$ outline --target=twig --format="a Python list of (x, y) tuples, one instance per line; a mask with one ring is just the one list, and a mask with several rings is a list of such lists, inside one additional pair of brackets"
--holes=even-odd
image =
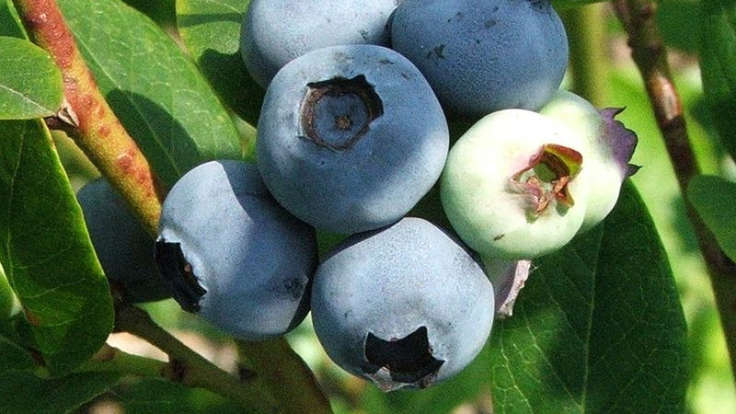
[[(193, 351), (152, 321), (147, 313), (133, 306), (123, 306), (116, 311), (116, 327), (145, 339), (169, 355), (170, 360), (162, 373), (165, 378), (190, 386), (204, 388), (224, 396), (239, 403), (250, 411), (260, 413), (274, 413), (279, 412), (278, 405), (271, 395), (268, 390), (262, 389), (259, 382), (252, 381), (252, 377), (245, 380), (241, 380), (218, 368), (201, 356)], [(271, 370), (279, 367), (270, 367)]]
[(597, 107), (605, 106), (608, 85), (607, 78), (607, 68), (604, 48), (604, 25), (602, 10), (602, 4), (594, 3), (579, 7), (574, 7), (564, 11), (563, 16), (567, 29), (570, 52), (570, 62), (573, 90)]
[(642, 74), (658, 125), (661, 132), (685, 201), (688, 217), (693, 227), (708, 270), (729, 351), (732, 370), (736, 373), (736, 264), (728, 258), (720, 248), (715, 238), (697, 214), (686, 195), (686, 190), (691, 179), (700, 173), (693, 150), (690, 144), (681, 102), (672, 79), (667, 59), (667, 53), (655, 21), (656, 3), (645, 0), (615, 0), (614, 8), (628, 35), (633, 59)]
[[(267, 382), (275, 397), (281, 404), (281, 408), (284, 413), (297, 414), (308, 413), (313, 414), (332, 413), (329, 402), (320, 389), (313, 375), (304, 362), (289, 346), (285, 339), (281, 338), (268, 341), (255, 343), (238, 342), (239, 353), (245, 358), (249, 368), (259, 373), (259, 380)], [(294, 392), (295, 388), (300, 392)]]
[(89, 360), (80, 366), (76, 371), (110, 371), (133, 375), (140, 377), (160, 377), (165, 376), (167, 372), (168, 364), (158, 360), (139, 356), (128, 353), (104, 343), (102, 348)]
[(13, 0), (26, 28), (34, 41), (49, 53), (63, 73), (65, 104), (58, 116), (47, 120), (50, 127), (62, 128), (70, 133), (75, 142), (122, 195), (148, 232), (156, 234), (161, 205), (155, 179), (149, 164), (134, 140), (127, 133), (101, 94), (90, 71), (77, 48), (75, 40), (54, 0)]

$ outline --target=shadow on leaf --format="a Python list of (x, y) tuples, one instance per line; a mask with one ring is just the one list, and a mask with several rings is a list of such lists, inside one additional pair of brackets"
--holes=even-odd
[[(114, 89), (107, 94), (106, 99), (128, 132), (137, 143), (150, 162), (154, 171), (166, 188), (170, 188), (179, 177), (198, 164), (204, 161), (193, 138), (173, 116), (158, 104), (144, 96), (136, 93)], [(117, 108), (128, 108), (123, 111)]]

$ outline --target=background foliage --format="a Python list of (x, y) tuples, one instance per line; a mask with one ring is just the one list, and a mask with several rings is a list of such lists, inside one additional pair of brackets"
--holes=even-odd
[[(499, 412), (736, 412), (736, 391), (704, 264), (670, 162), (639, 75), (630, 58), (625, 35), (608, 5), (584, 5), (603, 29), (601, 48), (606, 63), (596, 93), (603, 106), (628, 108), (620, 117), (641, 139), (632, 162), (644, 166), (625, 187), (616, 210), (603, 224), (575, 240), (567, 249), (539, 261), (511, 319), (496, 323), (491, 340), (474, 363), (455, 379), (426, 391), (385, 393), (340, 371), (329, 361), (314, 337), (309, 319), (286, 338), (316, 374), (336, 413), (486, 413), (494, 406)], [(130, 412), (239, 412), (234, 403), (208, 391), (156, 379), (140, 379), (78, 366), (99, 348), (112, 326), (112, 303), (71, 191), (99, 174), (63, 133), (49, 130), (38, 120), (18, 121), (47, 115), (60, 105), (60, 78), (42, 50), (25, 41), (10, 0), (0, 0), (0, 36), (0, 68), (16, 60), (48, 73), (42, 85), (25, 85), (23, 72), (0, 71), (0, 84), (10, 90), (40, 90), (31, 100), (17, 101), (0, 94), (0, 212), (0, 261), (24, 311), (0, 324), (0, 395), (9, 396), (0, 412), (58, 412), (113, 407)], [(262, 92), (248, 76), (237, 52), (240, 23), (248, 2), (240, 0), (58, 0), (104, 96), (145, 153), (166, 187), (190, 167), (206, 159), (250, 157)], [(719, 177), (700, 177), (692, 182), (688, 194), (728, 255), (735, 258), (736, 166), (729, 154), (735, 154), (736, 41), (733, 0), (667, 0), (659, 3), (657, 23), (671, 52), (671, 64), (684, 105), (691, 139), (703, 172)], [(144, 305), (157, 322), (225, 369), (235, 371), (236, 346), (227, 336), (180, 310), (172, 300)], [(127, 334), (113, 334), (108, 343), (146, 356), (161, 357), (160, 352)], [(38, 376), (29, 372), (41, 357), (49, 370)], [(560, 0), (559, 9), (572, 10), (586, 1)], [(572, 11), (563, 12), (568, 28), (581, 22)], [(45, 144), (53, 137), (58, 153)], [(44, 265), (54, 260), (54, 274)], [(573, 70), (591, 62), (577, 61)], [(27, 353), (29, 347), (40, 350), (40, 354)], [(40, 396), (29, 403), (25, 395)]]

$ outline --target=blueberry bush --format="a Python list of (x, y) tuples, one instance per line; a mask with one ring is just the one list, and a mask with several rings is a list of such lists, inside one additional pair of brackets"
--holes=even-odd
[(424, 0), (339, 1), (323, 0), (0, 0), (0, 413), (135, 412), (270, 413), (728, 413), (736, 411), (736, 133), (736, 3), (729, 0)]

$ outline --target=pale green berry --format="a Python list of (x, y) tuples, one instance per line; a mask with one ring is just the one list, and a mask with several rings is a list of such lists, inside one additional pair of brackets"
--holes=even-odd
[(636, 145), (637, 139), (635, 134), (613, 118), (622, 110), (609, 108), (599, 111), (591, 103), (572, 93), (565, 91), (560, 91), (540, 110), (541, 114), (551, 117), (564, 124), (578, 136), (583, 146), (582, 152), (585, 160), (585, 174), (592, 182), (583, 224), (580, 231), (586, 231), (602, 221), (615, 206), (623, 180), (634, 172), (635, 168), (628, 164)]
[(444, 209), (452, 225), (462, 239), (472, 248), (485, 256), (509, 259), (529, 259), (549, 253), (565, 245), (578, 232), (585, 215), (589, 187), (584, 173), (587, 165), (578, 133), (573, 132), (563, 123), (531, 111), (516, 109), (507, 109), (487, 115), (470, 128), (457, 142), (450, 152), (441, 180), (441, 196)]

